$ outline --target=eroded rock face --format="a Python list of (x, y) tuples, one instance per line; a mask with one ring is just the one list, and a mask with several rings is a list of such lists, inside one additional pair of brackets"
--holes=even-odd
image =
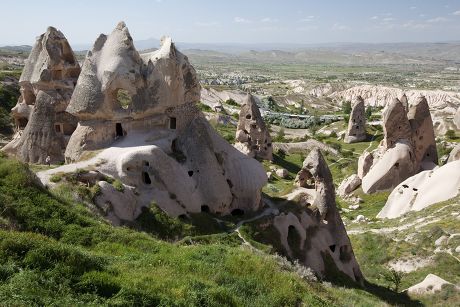
[(311, 268), (320, 276), (326, 277), (335, 264), (337, 269), (341, 271), (357, 282), (363, 282), (363, 276), (357, 263), (348, 237), (340, 216), (336, 208), (334, 187), (330, 171), (322, 155), (318, 149), (314, 149), (304, 161), (304, 166), (299, 177), (306, 175), (310, 180), (308, 187), (299, 197), (307, 201), (299, 201), (297, 210), (289, 212), (283, 212), (274, 218), (272, 222), (274, 227), (278, 230), (284, 251), (290, 259), (297, 259), (306, 266)]
[(68, 110), (78, 118), (78, 126), (70, 140), (66, 152), (66, 161), (71, 162), (78, 160), (84, 152), (107, 148), (97, 156), (104, 161), (97, 166), (100, 172), (120, 180), (125, 188), (123, 192), (113, 190), (105, 184), (101, 185), (102, 194), (95, 199), (100, 208), (107, 208), (107, 218), (116, 224), (134, 220), (140, 214), (143, 207), (148, 207), (153, 201), (170, 216), (180, 216), (203, 211), (226, 215), (238, 210), (238, 212), (255, 211), (261, 206), (261, 190), (267, 181), (266, 173), (259, 162), (241, 153), (218, 135), (212, 128), (196, 105), (200, 95), (200, 86), (194, 69), (183, 54), (176, 49), (170, 38), (163, 38), (159, 50), (141, 57), (135, 48), (125, 23), (120, 23), (109, 36), (101, 35), (86, 59)]
[(449, 162), (460, 160), (460, 143), (456, 145), (449, 154), (448, 161)]
[(352, 107), (352, 112), (351, 110), (348, 126), (344, 140), (345, 143), (353, 143), (363, 141), (366, 139), (366, 129), (365, 108), (364, 101), (360, 95), (353, 100)]
[(353, 174), (343, 180), (339, 186), (337, 190), (337, 194), (343, 197), (347, 196), (348, 195), (358, 188), (361, 184), (361, 180), (357, 174)]
[(460, 130), (460, 107), (459, 107), (456, 113), (455, 113), (453, 121), (457, 128), (458, 129)]
[(414, 148), (416, 164), (420, 165), (423, 161), (424, 163), (431, 162), (434, 164), (438, 164), (438, 159), (433, 125), (427, 101), (426, 101), (425, 97), (419, 97), (410, 108), (407, 116), (410, 123), (412, 133), (411, 135)]
[(77, 121), (74, 117), (65, 111), (70, 99), (80, 72), (80, 67), (67, 40), (62, 33), (53, 27), (49, 27), (45, 33), (39, 36), (27, 60), (19, 81), (21, 88), (21, 95), (16, 106), (11, 110), (15, 121), (17, 133), (12, 142), (5, 146), (3, 150), (16, 156), (24, 162), (39, 163), (44, 163), (48, 155), (53, 163), (64, 161), (64, 151), (70, 136), (76, 127)]
[(357, 174), (360, 179), (362, 179), (369, 171), (372, 166), (374, 157), (373, 157), (372, 153), (368, 152), (369, 151), (364, 151), (362, 155), (359, 157), (358, 162), (358, 170)]
[(254, 97), (250, 94), (248, 94), (241, 108), (239, 115), (239, 121), (236, 133), (236, 142), (235, 147), (242, 152), (252, 157), (269, 160), (273, 159), (271, 138), (269, 132), (261, 115)]
[[(410, 107), (407, 116), (403, 105), (398, 99), (394, 99), (392, 103), (383, 111), (383, 117), (384, 139), (378, 148), (371, 153), (372, 157), (369, 157), (369, 153), (365, 153), (359, 158), (358, 174), (363, 173), (362, 184), (364, 193), (372, 193), (378, 191), (389, 190), (394, 188), (400, 183), (411, 176), (423, 170), (432, 169), (438, 162), (433, 126), (427, 102), (424, 97), (419, 97)], [(372, 165), (366, 173), (364, 165), (368, 166), (372, 160)]]
[(396, 218), (410, 211), (419, 211), (433, 204), (441, 202), (452, 198), (458, 195), (460, 190), (460, 161), (453, 161), (435, 169), (421, 172), (413, 176), (408, 178), (396, 187), (391, 193), (384, 207), (377, 216), (379, 218)]

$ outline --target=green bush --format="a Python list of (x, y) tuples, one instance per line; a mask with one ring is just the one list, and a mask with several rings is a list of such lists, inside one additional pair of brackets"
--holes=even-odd
[(120, 180), (116, 179), (112, 184), (112, 185), (116, 190), (120, 192), (124, 192), (124, 186)]

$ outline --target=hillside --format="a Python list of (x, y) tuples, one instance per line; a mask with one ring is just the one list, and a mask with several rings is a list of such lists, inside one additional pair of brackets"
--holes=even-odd
[[(384, 301), (395, 302), (409, 302), (407, 298), (371, 284), (366, 285), (367, 290), (341, 288), (325, 283), (317, 283), (309, 273), (277, 256), (258, 252), (246, 247), (236, 233), (219, 231), (210, 235), (198, 235), (210, 231), (195, 223), (169, 218), (157, 211), (150, 212), (147, 224), (143, 225), (150, 234), (135, 230), (142, 222), (132, 228), (119, 228), (111, 226), (96, 216), (84, 205), (91, 197), (91, 191), (81, 187), (75, 189), (71, 184), (51, 193), (38, 186), (27, 165), (0, 157), (0, 252), (1, 256), (0, 271), (0, 299), (6, 305), (98, 305), (102, 304), (147, 306), (154, 305), (182, 306), (187, 305), (224, 306), (290, 306), (304, 304), (312, 306), (332, 306), (340, 302), (341, 306), (366, 305), (371, 306), (384, 305)], [(204, 215), (200, 219), (210, 219)]]

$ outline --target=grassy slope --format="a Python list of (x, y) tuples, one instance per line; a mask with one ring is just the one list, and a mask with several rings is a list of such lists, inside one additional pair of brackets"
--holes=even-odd
[(125, 228), (115, 228), (95, 217), (81, 204), (65, 201), (36, 186), (27, 167), (17, 162), (0, 158), (0, 301), (7, 305), (45, 305), (53, 303), (59, 305), (136, 305), (269, 306), (292, 306), (300, 304), (323, 306), (330, 306), (342, 301), (341, 297), (346, 294), (345, 305), (361, 305), (374, 306), (381, 303), (380, 299), (362, 290), (343, 289), (305, 281), (293, 272), (280, 266), (271, 256), (257, 253), (242, 247), (234, 234), (220, 234), (208, 237), (204, 240), (184, 240), (172, 243), (157, 239), (153, 236)]

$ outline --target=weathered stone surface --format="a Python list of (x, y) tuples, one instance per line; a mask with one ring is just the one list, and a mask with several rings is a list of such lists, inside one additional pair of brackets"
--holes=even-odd
[(448, 162), (452, 162), (455, 161), (460, 160), (460, 143), (453, 148), (449, 155)]
[(289, 172), (285, 169), (283, 168), (279, 168), (278, 170), (277, 168), (275, 172), (278, 177), (283, 178), (283, 179), (288, 177), (289, 176)]
[(386, 148), (394, 147), (398, 140), (406, 140), (410, 141), (412, 136), (412, 130), (403, 105), (398, 99), (394, 99), (393, 102), (384, 109), (382, 114), (383, 118), (384, 140), (384, 144)]
[(426, 101), (425, 97), (419, 97), (411, 106), (407, 115), (410, 123), (412, 134), (413, 148), (414, 148), (416, 164), (419, 165), (423, 162), (431, 162), (438, 165), (438, 161), (433, 124), (427, 101)]
[(400, 100), (401, 104), (403, 105), (404, 109), (406, 112), (406, 114), (409, 110), (409, 104), (408, 99), (405, 93), (404, 93), (399, 100)]
[[(437, 165), (438, 161), (433, 125), (427, 102), (424, 97), (419, 97), (409, 108), (407, 115), (403, 105), (397, 98), (383, 112), (384, 139), (378, 148), (371, 153), (372, 157), (366, 152), (359, 158), (358, 174), (363, 174), (362, 181), (362, 188), (365, 193), (372, 193), (378, 191), (393, 189), (404, 180), (422, 170), (431, 169)], [(372, 166), (366, 173), (364, 165), (368, 166), (372, 160)]]
[(357, 174), (360, 179), (362, 179), (368, 172), (372, 166), (373, 162), (373, 158), (374, 160), (372, 153), (366, 151), (359, 157), (358, 162), (358, 169)]
[[(304, 161), (303, 173), (308, 175), (311, 180), (311, 187), (300, 195), (301, 199), (306, 199), (303, 205), (298, 204), (299, 208), (294, 212), (283, 212), (272, 219), (270, 223), (264, 223), (264, 227), (272, 224), (278, 230), (283, 251), (290, 259), (296, 259), (323, 277), (333, 270), (337, 269), (343, 272), (355, 281), (362, 283), (363, 277), (355, 258), (351, 245), (342, 221), (336, 208), (334, 187), (331, 174), (323, 157), (318, 149), (314, 149)], [(335, 264), (336, 268), (330, 267)]]
[(414, 158), (414, 154), (410, 143), (400, 141), (395, 144), (395, 146), (385, 151), (383, 155), (373, 166), (362, 180), (362, 188), (365, 193), (373, 193), (379, 191), (389, 190), (392, 189), (407, 178), (411, 176), (415, 173), (414, 167), (415, 163)]
[(259, 162), (241, 153), (216, 133), (196, 106), (200, 93), (200, 86), (194, 69), (186, 57), (176, 49), (170, 38), (163, 38), (159, 50), (141, 57), (135, 48), (125, 23), (119, 23), (110, 36), (100, 35), (84, 62), (82, 72), (67, 110), (78, 118), (78, 127), (72, 135), (66, 150), (66, 162), (76, 162), (85, 152), (103, 149), (95, 158), (84, 162), (62, 166), (63, 170), (82, 165), (95, 166), (101, 173), (120, 180), (125, 187), (124, 191), (115, 191), (102, 183), (102, 193), (95, 203), (106, 209), (106, 217), (114, 223), (134, 220), (144, 208), (154, 202), (169, 215), (176, 216), (205, 211), (223, 215), (257, 210), (261, 205), (261, 190), (267, 181), (266, 173)]
[(411, 294), (422, 295), (433, 294), (438, 291), (442, 290), (443, 286), (448, 285), (452, 285), (455, 290), (456, 291), (460, 291), (460, 287), (457, 286), (443, 279), (436, 275), (432, 274), (428, 274), (423, 281), (410, 287), (407, 289), (407, 293)]
[(239, 121), (236, 133), (236, 142), (235, 147), (244, 153), (252, 157), (269, 160), (273, 160), (272, 147), (272, 141), (269, 132), (261, 115), (254, 97), (250, 94), (248, 94), (241, 108), (239, 115)]
[(452, 198), (458, 195), (460, 190), (460, 159), (446, 164), (438, 168), (421, 172), (407, 179), (397, 186), (391, 193), (384, 207), (377, 216), (379, 218), (396, 218), (410, 211), (419, 211), (433, 204), (441, 202)]
[(455, 125), (456, 125), (457, 129), (459, 129), (460, 131), (460, 106), (457, 110), (457, 111), (454, 116), (453, 120)]
[(18, 157), (22, 161), (34, 163), (45, 163), (46, 158), (50, 155), (50, 163), (64, 162), (64, 150), (70, 136), (75, 129), (77, 124), (76, 118), (65, 112), (80, 72), (79, 65), (68, 42), (62, 33), (53, 27), (49, 27), (45, 33), (38, 37), (26, 63), (19, 81), (21, 88), (21, 95), (16, 106), (11, 110), (18, 131), (12, 142), (5, 146), (3, 150)]
[(366, 139), (366, 129), (365, 108), (364, 101), (360, 95), (353, 100), (352, 109), (349, 120), (348, 127), (344, 140), (345, 143), (353, 143), (363, 141)]
[(357, 174), (353, 174), (343, 180), (339, 186), (337, 190), (337, 194), (343, 197), (347, 196), (348, 195), (358, 188), (361, 184), (361, 180)]

